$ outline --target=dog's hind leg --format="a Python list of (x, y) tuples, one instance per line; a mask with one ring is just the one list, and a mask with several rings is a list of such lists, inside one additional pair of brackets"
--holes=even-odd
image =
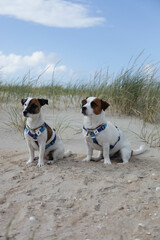
[(100, 161), (103, 157), (103, 152), (101, 151), (99, 151), (97, 157), (92, 157), (91, 161)]
[(50, 160), (46, 163), (48, 164), (52, 164), (58, 160), (61, 159), (63, 159), (64, 155), (64, 147), (62, 146), (60, 147), (59, 147), (55, 150), (51, 152), (53, 160)]
[(53, 160), (52, 152), (50, 151), (46, 156), (45, 154), (45, 159), (48, 160)]
[(131, 149), (126, 147), (125, 147), (121, 149), (120, 150), (121, 156), (124, 164), (127, 163), (128, 163), (128, 162), (131, 157)]

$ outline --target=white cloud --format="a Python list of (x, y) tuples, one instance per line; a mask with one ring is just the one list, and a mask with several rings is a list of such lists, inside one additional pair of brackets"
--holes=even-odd
[(74, 3), (70, 1), (64, 0), (29, 0), (25, 1), (21, 0), (0, 0), (0, 15), (8, 15), (22, 20), (35, 22), (43, 25), (55, 27), (71, 27), (75, 28), (80, 27), (88, 27), (100, 24), (106, 20), (102, 17), (89, 17), (89, 8), (81, 3)]
[(2, 52), (0, 52), (0, 72), (4, 77), (13, 76), (11, 77), (19, 76), (17, 77), (23, 76), (29, 72), (30, 70), (32, 75), (38, 75), (45, 71), (45, 74), (50, 74), (54, 71), (59, 74), (61, 73), (63, 74), (67, 72), (68, 71), (66, 66), (64, 65), (56, 64), (59, 62), (59, 58), (57, 54), (53, 53), (48, 54), (48, 55), (41, 51), (37, 51), (28, 56), (24, 56), (18, 55), (12, 53), (8, 55), (6, 55)]
[(61, 72), (62, 73), (67, 71), (67, 67), (64, 65), (56, 66), (56, 64), (51, 64), (53, 65), (49, 64), (47, 65), (46, 65), (45, 69), (47, 69), (46, 73), (47, 71), (48, 74), (52, 73), (51, 74), (55, 71), (57, 72)]

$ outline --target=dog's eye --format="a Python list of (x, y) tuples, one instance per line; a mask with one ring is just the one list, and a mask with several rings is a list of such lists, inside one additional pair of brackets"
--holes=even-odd
[(98, 106), (96, 102), (92, 101), (94, 102), (91, 102), (91, 107), (93, 108)]

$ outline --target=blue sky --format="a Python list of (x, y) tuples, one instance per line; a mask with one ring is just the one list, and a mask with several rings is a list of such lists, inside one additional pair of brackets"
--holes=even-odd
[(74, 81), (77, 79), (87, 81), (94, 72), (102, 69), (105, 71), (108, 67), (110, 73), (118, 74), (123, 67), (126, 67), (131, 57), (136, 58), (141, 51), (144, 50), (143, 56), (141, 57), (142, 61), (150, 54), (149, 63), (160, 61), (160, 0), (67, 0), (25, 0), (0, 0), (0, 69), (1, 79), (5, 81), (10, 81), (15, 78), (24, 76), (29, 70), (31, 78), (37, 76), (47, 69), (43, 76), (46, 81), (50, 81), (54, 68), (56, 78), (63, 82)]

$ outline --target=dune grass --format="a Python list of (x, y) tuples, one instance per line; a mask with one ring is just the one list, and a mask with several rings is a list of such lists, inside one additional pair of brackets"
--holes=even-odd
[(37, 79), (33, 80), (28, 79), (26, 76), (21, 80), (6, 84), (0, 82), (0, 107), (3, 109), (8, 109), (8, 106), (13, 107), (12, 112), (10, 115), (10, 120), (9, 124), (17, 126), (18, 131), (23, 123), (22, 118), (19, 111), (21, 98), (24, 98), (29, 96), (49, 98), (49, 103), (52, 109), (67, 109), (71, 108), (80, 109), (81, 99), (91, 96), (99, 97), (110, 103), (110, 109), (116, 111), (119, 115), (123, 114), (124, 115), (135, 116), (147, 122), (159, 124), (160, 120), (160, 80), (157, 74), (158, 70), (156, 65), (150, 65), (145, 63), (145, 60), (139, 67), (137, 64), (137, 58), (130, 67), (124, 68), (119, 75), (110, 77), (108, 72), (104, 73), (101, 71), (97, 71), (91, 79), (90, 81), (82, 82), (78, 81), (73, 83), (69, 83), (64, 86), (54, 79), (48, 85), (38, 84), (39, 79), (41, 76), (40, 74)]
[(160, 109), (160, 82), (152, 75), (148, 75), (140, 70), (139, 71), (132, 69), (125, 71), (111, 81), (106, 76), (106, 79), (100, 79), (101, 75), (100, 73), (97, 73), (92, 81), (88, 82), (85, 84), (78, 83), (74, 84), (69, 84), (64, 86), (57, 84), (37, 87), (30, 83), (23, 82), (16, 84), (14, 82), (11, 84), (0, 84), (0, 99), (1, 107), (8, 103), (12, 103), (14, 98), (14, 103), (20, 103), (21, 98), (32, 96), (44, 97), (49, 99), (52, 103), (54, 108), (63, 107), (61, 108), (68, 109), (72, 104), (75, 108), (79, 107), (82, 99), (89, 96), (96, 96), (102, 98), (110, 103), (111, 107), (112, 107), (120, 114), (132, 115), (137, 116), (146, 121), (153, 123), (157, 122), (159, 117)]

